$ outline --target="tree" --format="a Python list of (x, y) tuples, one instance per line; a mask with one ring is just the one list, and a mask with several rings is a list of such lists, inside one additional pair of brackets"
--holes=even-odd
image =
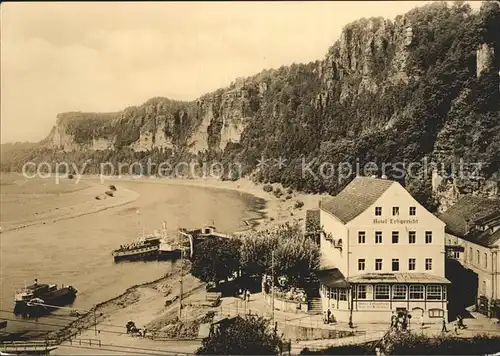
[(210, 336), (202, 340), (202, 345), (197, 352), (198, 355), (275, 355), (279, 353), (279, 348), (282, 341), (274, 332), (269, 329), (269, 322), (262, 317), (248, 316), (246, 318), (236, 317), (232, 323), (221, 324), (220, 328)]
[(240, 241), (236, 239), (230, 239), (219, 237), (214, 237), (206, 240), (197, 245), (195, 253), (192, 260), (191, 269), (191, 274), (205, 282), (211, 282), (217, 285), (220, 280), (225, 280), (239, 270), (240, 266)]
[(433, 213), (438, 210), (439, 204), (437, 200), (433, 194), (432, 189), (430, 182), (417, 179), (413, 179), (407, 187), (408, 192), (421, 204), (428, 210)]
[(270, 230), (255, 232), (246, 235), (242, 237), (242, 267), (244, 272), (251, 275), (256, 275), (271, 274), (272, 265), (271, 256), (273, 250), (275, 255), (274, 266), (275, 276), (286, 276), (291, 284), (302, 286), (311, 273), (319, 268), (320, 252), (319, 247), (313, 239), (305, 236), (301, 226), (298, 222), (292, 223), (287, 223), (276, 227)]

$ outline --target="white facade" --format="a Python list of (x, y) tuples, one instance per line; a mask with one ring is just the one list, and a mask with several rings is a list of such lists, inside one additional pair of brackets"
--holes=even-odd
[[(389, 321), (393, 311), (407, 311), (416, 319), (430, 321), (442, 321), (441, 317), (447, 317), (446, 281), (444, 268), (445, 256), (445, 224), (422, 206), (397, 182), (391, 182), (382, 194), (362, 212), (349, 221), (342, 221), (327, 208), (321, 207), (320, 218), (325, 235), (321, 237), (322, 269), (338, 268), (352, 287), (345, 291), (331, 289), (326, 285), (322, 285), (321, 292), (324, 310), (330, 309), (338, 320), (347, 321), (352, 314), (352, 321)], [(369, 178), (360, 178), (364, 180), (377, 179)], [(363, 192), (357, 192), (362, 196)]]

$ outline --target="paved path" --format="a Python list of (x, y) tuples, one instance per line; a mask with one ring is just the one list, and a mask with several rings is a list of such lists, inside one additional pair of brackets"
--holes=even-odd
[(296, 354), (300, 353), (303, 349), (307, 347), (311, 350), (322, 350), (331, 347), (336, 347), (348, 345), (352, 345), (359, 344), (381, 340), (385, 333), (384, 331), (379, 331), (377, 332), (368, 333), (361, 335), (334, 339), (330, 339), (310, 340), (300, 341), (292, 343), (292, 353)]

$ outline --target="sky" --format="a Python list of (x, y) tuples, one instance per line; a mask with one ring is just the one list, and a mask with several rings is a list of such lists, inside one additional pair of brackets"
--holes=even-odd
[(57, 113), (70, 111), (110, 112), (141, 104), (151, 97), (161, 96), (179, 100), (192, 100), (203, 94), (228, 85), (236, 78), (255, 74), (264, 69), (323, 59), (329, 47), (337, 40), (344, 25), (363, 17), (381, 16), (391, 19), (425, 3), (424, 1), (388, 1), (312, 2), (115, 2), (76, 2), (4, 3), (0, 6), (1, 28), (1, 142), (36, 141), (43, 139), (55, 123)]

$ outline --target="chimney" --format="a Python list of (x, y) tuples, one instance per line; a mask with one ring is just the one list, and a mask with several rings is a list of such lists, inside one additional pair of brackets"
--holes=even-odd
[(466, 219), (466, 221), (465, 234), (468, 234), (470, 230), (470, 223), (469, 225), (470, 220), (468, 219)]

